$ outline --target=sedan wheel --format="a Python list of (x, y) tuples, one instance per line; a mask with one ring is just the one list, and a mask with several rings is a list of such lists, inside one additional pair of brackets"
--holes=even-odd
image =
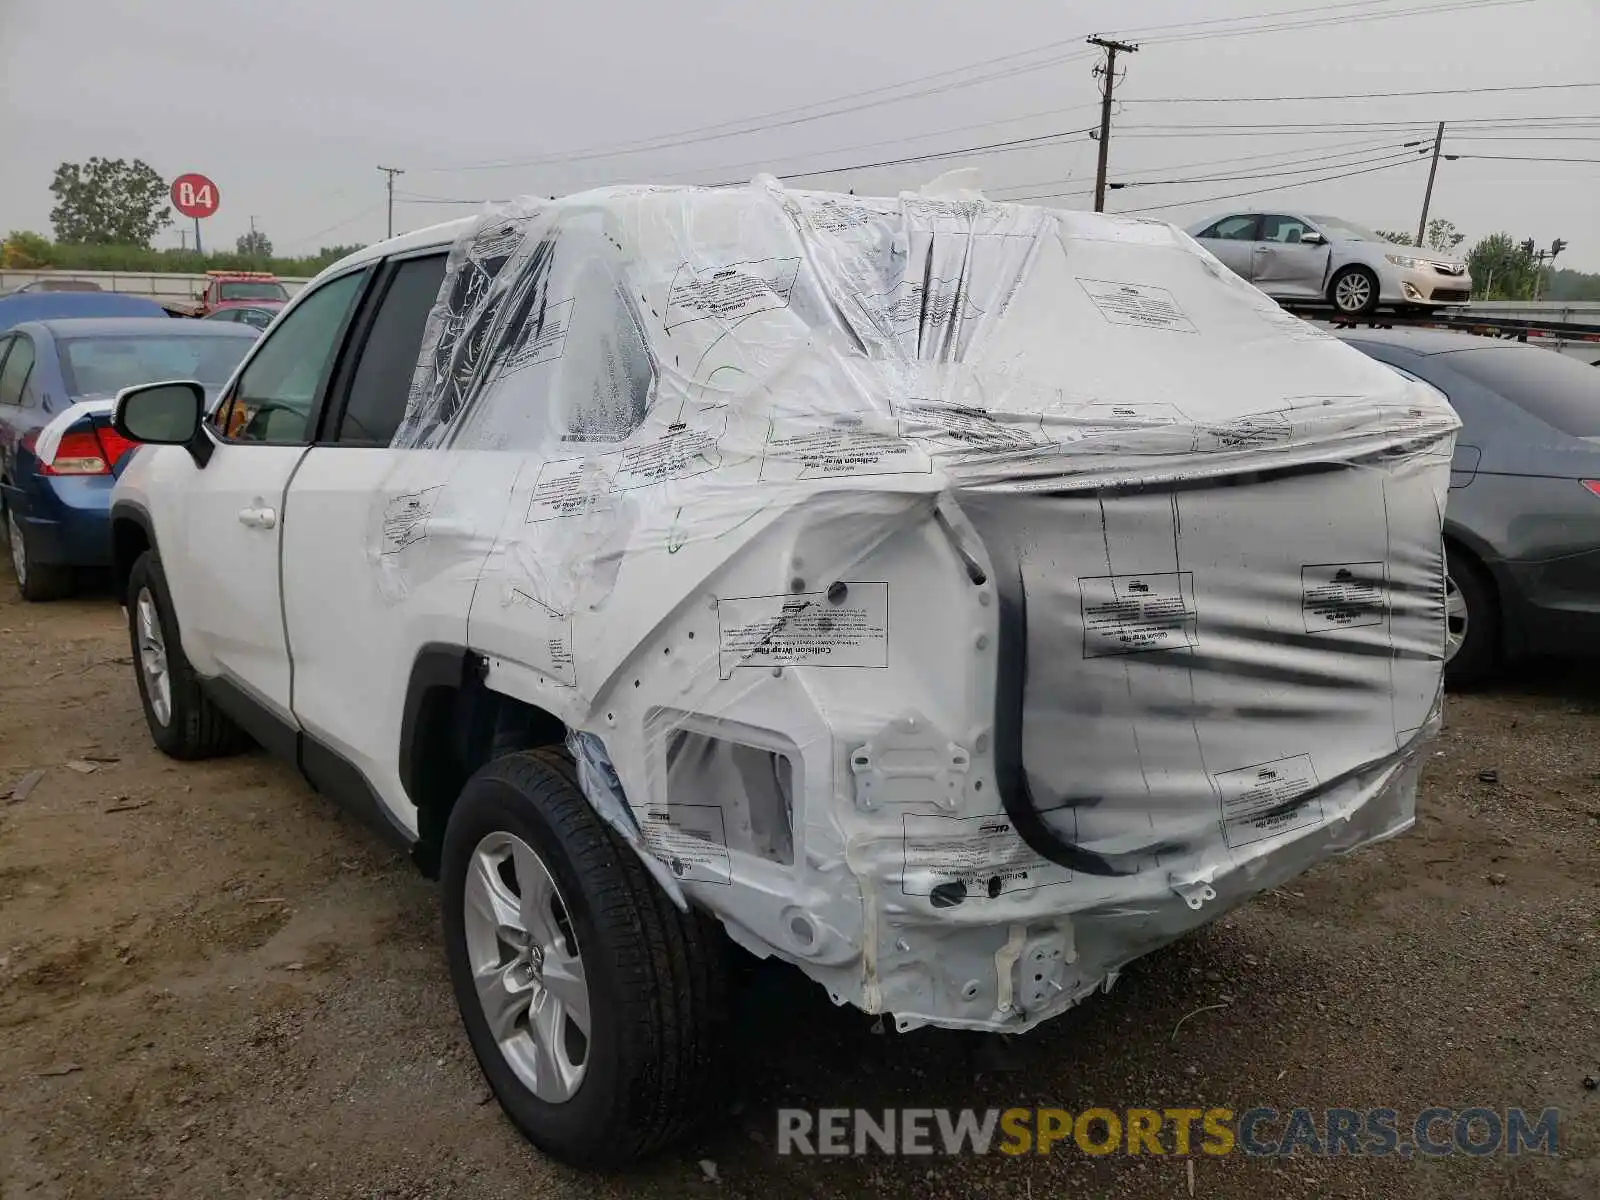
[(170, 725), (172, 709), (171, 684), (167, 651), (154, 598), (148, 587), (140, 588), (135, 604), (135, 635), (139, 669), (143, 677), (152, 717), (162, 728)]
[(1467, 639), (1470, 614), (1465, 596), (1453, 577), (1447, 574), (1445, 579), (1446, 599), (1446, 624), (1445, 663), (1449, 665), (1456, 657)]
[(1344, 315), (1358, 315), (1368, 312), (1377, 304), (1377, 283), (1368, 272), (1358, 268), (1343, 271), (1333, 282), (1332, 297), (1334, 306)]
[(7, 507), (6, 514), (7, 536), (12, 564), (18, 585), (25, 590), (27, 586), (27, 557), (21, 529), (13, 513)]

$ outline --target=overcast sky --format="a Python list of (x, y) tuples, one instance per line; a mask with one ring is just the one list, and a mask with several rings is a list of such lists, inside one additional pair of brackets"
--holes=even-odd
[[(1549, 87), (1600, 82), (1600, 0), (1215, 0), (1201, 7), (1188, 0), (997, 0), (985, 5), (919, 0), (697, 0), (522, 4), (477, 0), (0, 0), (0, 229), (47, 229), (55, 164), (99, 156), (145, 159), (167, 178), (202, 171), (218, 183), (222, 207), (202, 230), (208, 247), (231, 246), (253, 216), (281, 254), (384, 236), (383, 165), (402, 167), (399, 195), (456, 201), (564, 191), (615, 181), (716, 182), (861, 164), (1025, 139), (1025, 144), (945, 159), (808, 176), (798, 184), (892, 194), (957, 166), (979, 167), (988, 193), (1089, 209), (1096, 150), (1080, 132), (1098, 120), (1088, 33), (1125, 35), (1144, 47), (1126, 62), (1111, 148), (1111, 178), (1147, 183), (1110, 193), (1112, 211), (1142, 209), (1182, 224), (1247, 204), (1332, 213), (1369, 226), (1415, 230), (1428, 166), (1402, 143), (1431, 138), (1435, 121), (1471, 123), (1446, 136), (1446, 154), (1600, 160), (1600, 87)], [(1454, 220), (1471, 241), (1493, 231), (1571, 242), (1559, 265), (1600, 271), (1600, 163), (1461, 159), (1441, 163), (1431, 213)], [(1191, 99), (1525, 87), (1542, 89), (1367, 99), (1197, 104)], [(407, 201), (396, 205), (396, 232), (473, 211), (465, 206)], [(1246, 133), (1174, 127), (1218, 124), (1273, 126)], [(1240, 27), (1326, 22), (1239, 36)], [(617, 153), (643, 141), (657, 144), (647, 153)], [(178, 245), (179, 221), (158, 243)]]

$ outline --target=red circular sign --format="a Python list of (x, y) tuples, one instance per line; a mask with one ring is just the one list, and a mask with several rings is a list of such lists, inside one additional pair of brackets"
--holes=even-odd
[(219, 192), (214, 183), (204, 175), (189, 172), (174, 180), (171, 189), (171, 199), (174, 206), (183, 216), (193, 218), (206, 218), (215, 214), (219, 205)]

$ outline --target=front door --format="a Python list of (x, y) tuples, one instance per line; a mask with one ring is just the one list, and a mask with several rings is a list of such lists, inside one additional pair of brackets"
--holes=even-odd
[(284, 528), (286, 491), (309, 446), (311, 417), (329, 378), (333, 361), (366, 273), (359, 271), (333, 279), (306, 296), (256, 348), (211, 419), (211, 431), (218, 443), (212, 456), (187, 491), (182, 522), (186, 536), (181, 550), (166, 557), (181, 564), (182, 579), (171, 579), (187, 651), (199, 671), (228, 679), (281, 718), (290, 719), (291, 678), (280, 585), (280, 541)]
[(1253, 251), (1251, 282), (1273, 297), (1312, 299), (1320, 298), (1323, 294), (1331, 249), (1324, 241), (1316, 244), (1303, 241), (1304, 235), (1316, 233), (1309, 224), (1297, 217), (1282, 215), (1263, 215)]

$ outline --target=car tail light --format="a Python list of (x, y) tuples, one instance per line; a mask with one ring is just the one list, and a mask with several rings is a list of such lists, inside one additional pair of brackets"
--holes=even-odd
[(115, 468), (128, 453), (137, 448), (139, 443), (125, 437), (109, 426), (97, 426), (95, 431), (106, 462), (111, 468)]
[(1593, 494), (1600, 496), (1600, 480), (1582, 480), (1582, 485)]
[(106, 453), (92, 429), (66, 432), (61, 439), (51, 463), (40, 463), (39, 469), (41, 474), (49, 476), (70, 476), (101, 475), (109, 473)]

